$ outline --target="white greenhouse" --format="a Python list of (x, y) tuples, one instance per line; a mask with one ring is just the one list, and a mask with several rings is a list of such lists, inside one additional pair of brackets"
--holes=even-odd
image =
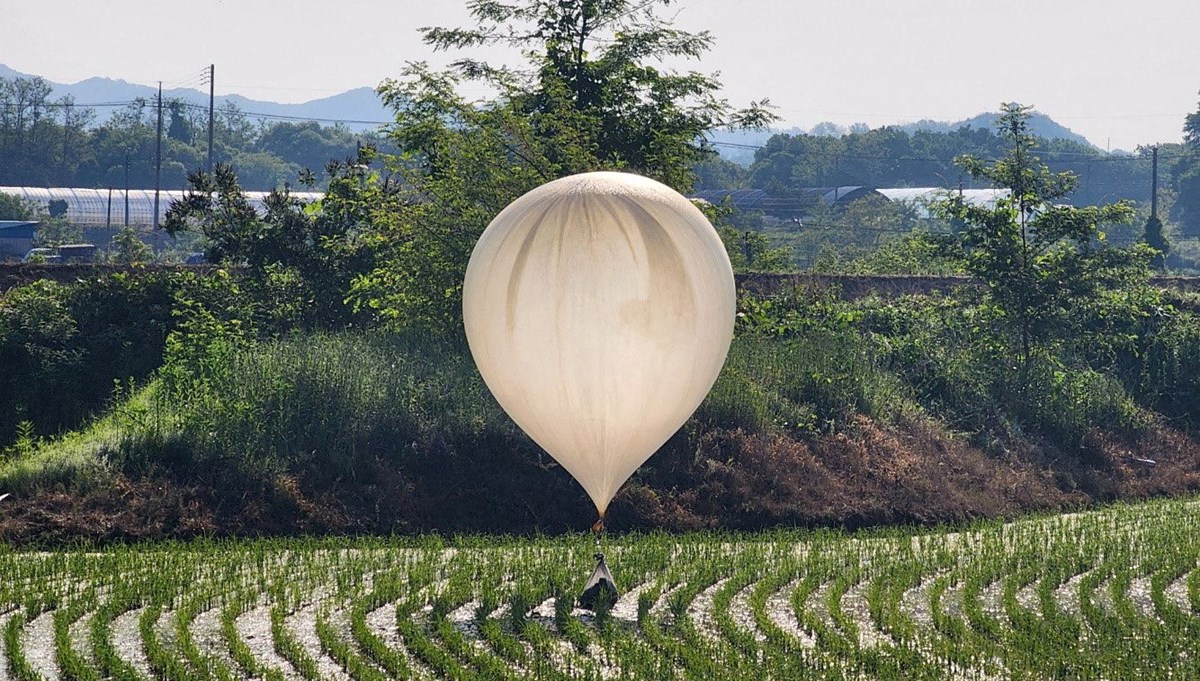
[(989, 188), (979, 189), (951, 189), (922, 187), (924, 188), (881, 188), (874, 190), (890, 201), (906, 203), (914, 207), (922, 218), (931, 218), (931, 207), (937, 202), (953, 196), (960, 196), (968, 204), (988, 208), (994, 208), (998, 199), (1005, 198), (1010, 194), (1009, 190)]
[[(151, 189), (115, 189), (0, 187), (0, 193), (20, 197), (46, 211), (51, 201), (61, 200), (66, 203), (65, 219), (72, 224), (84, 226), (123, 226), (148, 227), (154, 224), (155, 191)], [(179, 190), (160, 190), (159, 195), (159, 224), (163, 220), (172, 202), (183, 198), (186, 192)], [(246, 191), (246, 196), (251, 205), (261, 211), (268, 192)], [(324, 195), (320, 192), (294, 192), (290, 195), (305, 201), (318, 200)]]

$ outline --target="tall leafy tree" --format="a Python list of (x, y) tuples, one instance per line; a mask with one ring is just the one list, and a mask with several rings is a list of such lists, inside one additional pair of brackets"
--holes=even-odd
[[(375, 182), (370, 164), (374, 150), (365, 146), (354, 159), (330, 163), (326, 169), (329, 185), (322, 200), (308, 204), (284, 189), (273, 190), (265, 199), (261, 215), (248, 200), (231, 165), (217, 164), (212, 175), (199, 170), (190, 175), (191, 191), (168, 209), (163, 227), (174, 236), (184, 231), (200, 232), (207, 240), (206, 256), (210, 262), (246, 266), (250, 277), (269, 289), (285, 281), (294, 284), (294, 294), (303, 300), (312, 325), (341, 326), (359, 321), (343, 303), (351, 278), (374, 267), (373, 250), (363, 247), (362, 234), (373, 211), (386, 212), (394, 196), (389, 184)], [(309, 174), (305, 182), (313, 183), (316, 179)]]
[(717, 127), (761, 126), (773, 119), (761, 102), (737, 110), (719, 96), (720, 84), (714, 76), (693, 71), (676, 72), (662, 66), (667, 60), (698, 59), (713, 46), (711, 33), (678, 30), (659, 12), (674, 0), (523, 0), (512, 4), (490, 0), (471, 0), (466, 4), (476, 23), (472, 28), (422, 28), (425, 42), (438, 51), (497, 45), (518, 48), (528, 59), (521, 67), (498, 66), (466, 56), (454, 63), (452, 71), (462, 77), (484, 81), (499, 93), (499, 98), (528, 119), (532, 133), (548, 144), (543, 151), (554, 168), (543, 168), (544, 172), (589, 170), (598, 167), (632, 169), (654, 177), (685, 192), (692, 187), (692, 166), (714, 153), (704, 140), (705, 133)]
[(1200, 147), (1200, 108), (1195, 112), (1191, 113), (1186, 116), (1183, 130), (1185, 143), (1193, 147)]
[(1045, 344), (1071, 336), (1079, 319), (1078, 308), (1101, 298), (1101, 291), (1130, 283), (1129, 279), (1144, 276), (1147, 251), (1140, 249), (1119, 249), (1106, 244), (1101, 225), (1131, 219), (1133, 210), (1127, 203), (1082, 207), (1055, 204), (1074, 189), (1077, 179), (1071, 172), (1052, 173), (1036, 156), (1037, 139), (1028, 131), (1029, 107), (1005, 103), (997, 123), (998, 134), (1008, 143), (1008, 151), (998, 160), (988, 161), (972, 156), (961, 157), (958, 162), (969, 175), (1010, 192), (993, 207), (972, 204), (953, 194), (940, 208), (948, 217), (964, 222), (961, 237), (966, 269), (986, 285), (987, 296), (998, 318), (1014, 333), (1021, 365), (1027, 367), (1035, 351)]
[(1185, 232), (1189, 235), (1200, 235), (1200, 108), (1186, 116), (1183, 130), (1185, 147), (1185, 154), (1176, 164), (1174, 170), (1174, 182), (1177, 193), (1175, 210)]
[[(466, 4), (475, 22), (470, 28), (423, 28), (424, 41), (437, 51), (501, 45), (520, 49), (526, 60), (517, 66), (497, 65), (466, 55), (442, 73), (422, 64), (412, 64), (400, 79), (384, 82), (379, 91), (397, 115), (390, 134), (405, 154), (392, 165), (410, 195), (400, 211), (374, 216), (385, 265), (357, 280), (351, 298), (403, 323), (456, 328), (462, 274), (474, 242), (492, 217), (512, 200), (540, 183), (573, 173), (604, 169), (625, 169), (645, 174), (684, 192), (692, 188), (696, 163), (714, 154), (703, 135), (712, 128), (762, 125), (772, 118), (762, 102), (737, 110), (719, 95), (720, 83), (712, 76), (694, 72), (674, 72), (663, 61), (700, 57), (712, 44), (711, 34), (680, 31), (659, 13), (671, 0), (522, 0), (512, 3), (472, 0)], [(470, 101), (460, 93), (466, 81), (480, 81), (496, 95), (485, 101)]]

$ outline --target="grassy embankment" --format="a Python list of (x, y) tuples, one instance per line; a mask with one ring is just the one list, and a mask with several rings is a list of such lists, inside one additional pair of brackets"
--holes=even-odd
[[(953, 296), (843, 302), (801, 295), (798, 300), (744, 304), (741, 326), (722, 376), (696, 415), (638, 472), (614, 503), (610, 521), (615, 528), (756, 528), (800, 524), (860, 526), (882, 523), (955, 521), (1193, 490), (1200, 486), (1200, 448), (1193, 438), (1200, 346), (1196, 320), (1176, 311), (1136, 338), (1136, 353), (1119, 348), (1096, 359), (1077, 349), (1050, 349), (1020, 368), (999, 349), (979, 342), (978, 310)], [(589, 525), (588, 502), (573, 481), (517, 429), (490, 398), (460, 341), (374, 332), (294, 333), (271, 341), (216, 334), (168, 351), (168, 361), (145, 382), (121, 392), (107, 411), (79, 430), (14, 446), (0, 466), (0, 490), (13, 492), (1, 522), (13, 539), (361, 531), (562, 531)]]

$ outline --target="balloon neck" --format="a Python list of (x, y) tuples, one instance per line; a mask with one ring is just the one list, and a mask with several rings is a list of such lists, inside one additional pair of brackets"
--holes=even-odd
[(604, 516), (602, 514), (592, 527), (592, 531), (597, 537), (604, 532), (605, 526)]

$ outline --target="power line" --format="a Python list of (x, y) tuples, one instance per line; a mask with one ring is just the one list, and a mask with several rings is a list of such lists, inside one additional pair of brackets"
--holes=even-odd
[[(49, 102), (38, 104), (36, 108), (57, 108), (76, 107), (95, 108), (110, 107), (127, 106), (131, 104), (138, 103), (138, 100), (128, 100), (126, 101), (98, 102), (99, 103), (55, 102)], [(0, 103), (0, 107), (11, 110), (35, 108), (31, 105), (27, 105), (22, 107), (12, 103)], [(149, 104), (150, 99), (143, 100)]]
[[(239, 110), (239, 113), (249, 117), (278, 120), (295, 121), (306, 121), (336, 123), (358, 124), (371, 125), (385, 125), (394, 121), (385, 121), (350, 119), (330, 118), (303, 116), (296, 116)], [(185, 107), (207, 111), (207, 107), (195, 104), (184, 102)]]

